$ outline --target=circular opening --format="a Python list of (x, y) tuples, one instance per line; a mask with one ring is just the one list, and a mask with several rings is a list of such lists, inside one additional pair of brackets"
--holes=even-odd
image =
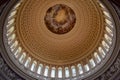
[(48, 9), (45, 16), (44, 20), (47, 27), (51, 32), (58, 34), (64, 34), (68, 32), (73, 29), (74, 26), (76, 21), (76, 17), (74, 12), (71, 8), (66, 5), (62, 4), (57, 4), (53, 6)]

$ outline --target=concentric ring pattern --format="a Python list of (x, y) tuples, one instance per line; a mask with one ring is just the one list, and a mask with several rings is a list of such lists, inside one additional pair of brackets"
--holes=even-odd
[[(109, 59), (110, 55), (111, 55), (112, 49), (111, 49), (114, 45), (115, 31), (114, 22), (111, 16), (111, 15), (107, 9), (102, 3), (97, 0), (75, 0), (77, 1), (71, 0), (35, 0), (37, 1), (31, 0), (22, 0), (16, 4), (10, 12), (6, 21), (6, 25), (4, 33), (6, 34), (7, 44), (9, 47), (10, 51), (14, 57), (19, 63), (20, 64), (24, 67), (30, 69), (30, 72), (33, 72), (39, 76), (33, 76), (38, 79), (40, 74), (44, 77), (61, 78), (67, 79), (68, 78), (75, 77), (79, 75), (81, 79), (82, 78), (91, 74), (95, 72), (94, 68), (95, 69), (97, 70), (98, 64), (105, 63), (104, 59), (105, 60)], [(49, 8), (56, 5), (57, 3), (57, 5), (62, 4), (66, 5), (74, 11), (75, 17), (75, 24), (71, 23), (68, 24), (73, 26), (70, 31), (63, 34), (60, 34), (60, 35), (50, 31), (47, 27), (45, 20), (45, 17)], [(61, 17), (66, 18), (66, 16), (63, 17), (62, 13), (60, 13), (60, 17), (56, 20), (61, 20)], [(52, 11), (46, 19), (49, 21), (48, 17), (52, 16)], [(72, 17), (68, 18), (72, 21)], [(53, 23), (50, 24), (54, 25)], [(22, 69), (24, 71), (23, 67)]]
[[(16, 35), (18, 39), (18, 41), (25, 50), (28, 53), (33, 57), (43, 62), (50, 64), (58, 65), (62, 65), (74, 63), (74, 62), (71, 61), (81, 61), (79, 60), (85, 57), (83, 56), (87, 56), (94, 52), (95, 48), (97, 48), (103, 36), (104, 28), (102, 22), (103, 24), (103, 16), (98, 16), (101, 15), (102, 15), (102, 13), (100, 9), (96, 9), (95, 4), (92, 0), (92, 2), (90, 1), (73, 2), (67, 1), (55, 1), (57, 0), (53, 1), (29, 1), (25, 1), (21, 6), (18, 11), (16, 19), (16, 24), (19, 24), (15, 27), (16, 33)], [(74, 11), (76, 15), (76, 23), (73, 29), (67, 34), (61, 35), (57, 35), (53, 33), (47, 29), (44, 20), (45, 14), (49, 7), (53, 6), (59, 3), (63, 3), (66, 5), (70, 6)], [(78, 10), (79, 4), (81, 8), (79, 8)], [(86, 6), (83, 8), (82, 7), (82, 6)], [(40, 3), (39, 4), (39, 5), (36, 4)], [(45, 3), (44, 4), (44, 5), (41, 4)], [(84, 10), (85, 7), (86, 10)], [(88, 8), (91, 7), (90, 9)], [(83, 16), (86, 15), (88, 16)]]

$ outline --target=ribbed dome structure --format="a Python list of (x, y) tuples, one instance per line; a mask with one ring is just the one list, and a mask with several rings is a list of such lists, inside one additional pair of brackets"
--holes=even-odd
[[(38, 79), (41, 75), (44, 78), (50, 77), (48, 78), (69, 79), (72, 77), (76, 78), (78, 75), (81, 79), (91, 75), (102, 67), (110, 57), (112, 53), (116, 37), (115, 31), (114, 22), (111, 15), (108, 10), (100, 1), (96, 0), (35, 0), (21, 0), (16, 4), (10, 12), (6, 21), (4, 32), (7, 35), (3, 38), (6, 40), (9, 55), (17, 66), (26, 73)], [(25, 71), (26, 67), (29, 70)]]

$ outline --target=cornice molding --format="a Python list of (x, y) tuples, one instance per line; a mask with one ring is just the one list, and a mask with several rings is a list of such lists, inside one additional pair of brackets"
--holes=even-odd
[(1, 73), (0, 78), (3, 78), (0, 80), (25, 80), (21, 77), (11, 69), (8, 65), (4, 60), (1, 55), (1, 52), (0, 55), (0, 75)]
[[(119, 54), (116, 59), (113, 63), (107, 70), (107, 72), (106, 70), (103, 74), (96, 78), (96, 80), (116, 80), (116, 74), (118, 78), (119, 77), (120, 67), (120, 54)], [(120, 53), (120, 52), (119, 51), (119, 53)]]

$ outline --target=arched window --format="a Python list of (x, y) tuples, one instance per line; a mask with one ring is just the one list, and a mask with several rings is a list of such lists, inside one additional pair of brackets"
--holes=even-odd
[(55, 77), (55, 73), (56, 69), (55, 67), (52, 67), (51, 72), (51, 77), (55, 78), (53, 77)]
[(110, 28), (106, 26), (106, 31), (108, 32), (108, 36), (109, 34), (112, 38), (113, 36), (113, 32)]
[(21, 2), (17, 3), (14, 7), (14, 9), (18, 8), (20, 6)]
[(106, 34), (104, 36), (107, 41), (109, 44), (110, 46), (112, 43), (112, 38)]
[(106, 11), (103, 11), (104, 15), (110, 18), (111, 18), (110, 14)]
[(14, 16), (17, 12), (17, 10), (13, 10), (15, 11), (12, 11), (8, 18), (10, 18)]
[(15, 52), (14, 54), (15, 58), (18, 58), (18, 55), (21, 53), (22, 49), (20, 46)]
[(13, 51), (15, 50), (15, 49), (18, 45), (18, 41), (16, 40), (10, 47), (12, 52)]
[(79, 64), (77, 66), (79, 70), (79, 74), (83, 74), (83, 71), (82, 66), (83, 65)]
[(105, 50), (108, 51), (109, 51), (110, 46), (104, 41), (102, 41), (102, 44)]
[(70, 77), (69, 68), (67, 67), (65, 67), (65, 77)]
[(26, 53), (24, 51), (23, 53), (19, 59), (19, 62), (22, 63), (23, 63), (24, 60), (26, 56)]
[(100, 8), (106, 9), (104, 5), (101, 3), (98, 4), (102, 7)]
[(28, 57), (28, 58), (25, 63), (24, 65), (27, 69), (30, 65), (31, 59), (31, 57)]
[(34, 60), (31, 66), (31, 71), (33, 71), (34, 72), (36, 68), (37, 62), (35, 61)]
[(71, 68), (72, 72), (72, 76), (76, 76), (76, 70), (75, 66), (72, 66)]
[(106, 19), (105, 18), (105, 22), (110, 26), (113, 26), (113, 24), (110, 20)]
[(6, 35), (9, 37), (12, 33), (14, 30), (14, 26), (10, 27), (8, 26), (9, 30), (8, 28), (7, 33)]
[(49, 68), (48, 66), (45, 67), (44, 76), (48, 76)]
[(84, 65), (85, 72), (89, 71), (90, 69), (88, 64)]
[(39, 74), (41, 74), (43, 66), (42, 64), (39, 64), (37, 72)]
[(8, 39), (9, 44), (10, 43), (15, 39), (16, 35), (14, 34), (12, 34)]
[(90, 59), (89, 61), (92, 69), (93, 68), (96, 66), (96, 65), (93, 59)]
[(14, 23), (15, 19), (13, 18), (7, 22), (9, 23), (7, 24), (11, 24)]
[(102, 48), (103, 47), (99, 47), (98, 50), (100, 54), (102, 57), (103, 58), (104, 58), (106, 54)]
[(58, 78), (62, 78), (62, 68), (60, 66), (58, 69)]
[(95, 52), (94, 55), (95, 59), (97, 62), (97, 63), (101, 62), (101, 59), (97, 52)]

